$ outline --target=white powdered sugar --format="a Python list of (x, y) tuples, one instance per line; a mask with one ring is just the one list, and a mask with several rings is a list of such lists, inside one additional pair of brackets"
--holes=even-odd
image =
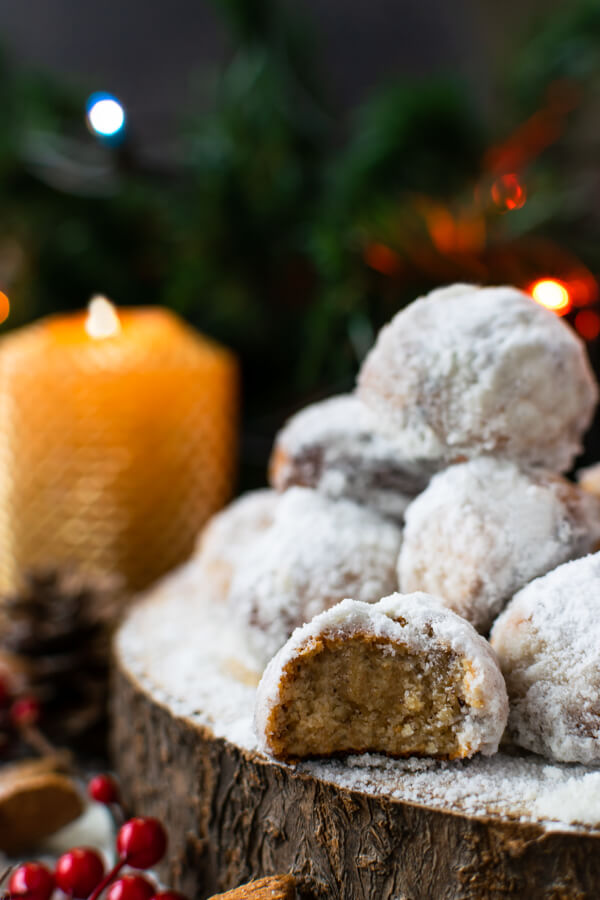
[(346, 500), (332, 500), (311, 489), (292, 487), (282, 495), (276, 507), (273, 523), (253, 545), (252, 550), (240, 560), (233, 577), (229, 594), (229, 605), (232, 615), (245, 627), (249, 645), (263, 665), (282, 647), (295, 628), (352, 593), (361, 601), (374, 602), (397, 588), (396, 564), (401, 542), (401, 532), (394, 524), (366, 508)]
[(407, 505), (426, 485), (434, 470), (431, 462), (409, 455), (403, 444), (402, 435), (388, 436), (379, 429), (376, 416), (353, 394), (333, 397), (307, 407), (291, 418), (277, 436), (270, 465), (270, 479), (274, 488), (281, 491), (294, 484), (312, 487), (334, 498), (344, 497), (366, 505), (387, 516), (400, 520)]
[(561, 566), (530, 584), (517, 593), (494, 625), (490, 639), (497, 652), (506, 680), (511, 703), (509, 729), (512, 739), (519, 745), (557, 760), (600, 764), (600, 552)]
[[(447, 762), (414, 758), (395, 760), (373, 754), (365, 754), (336, 761), (332, 760), (301, 763), (297, 769), (349, 790), (458, 813), (486, 817), (493, 815), (506, 819), (542, 823), (550, 830), (581, 825), (600, 828), (600, 798), (589, 789), (597, 790), (597, 782), (590, 784), (591, 773), (582, 766), (550, 765), (539, 757), (514, 755), (501, 751), (492, 757), (476, 756), (470, 760)], [(592, 775), (600, 780), (600, 772)]]
[(261, 748), (266, 751), (265, 730), (272, 707), (280, 703), (281, 678), (288, 664), (317, 639), (323, 636), (348, 640), (365, 635), (385, 639), (400, 652), (408, 650), (420, 655), (425, 663), (439, 650), (450, 650), (468, 665), (468, 675), (464, 680), (466, 706), (462, 721), (454, 727), (459, 746), (469, 755), (480, 752), (488, 756), (496, 752), (507, 721), (508, 703), (504, 682), (495, 655), (487, 641), (479, 635), (468, 622), (441, 605), (438, 599), (424, 593), (404, 594), (395, 593), (374, 604), (368, 604), (347, 599), (319, 615), (306, 625), (299, 627), (266, 668), (257, 691), (255, 721)]
[(238, 562), (261, 533), (272, 523), (276, 506), (279, 499), (277, 492), (267, 489), (263, 489), (250, 492), (238, 498), (222, 511), (212, 517), (199, 536), (195, 560), (198, 572), (198, 577), (217, 602), (222, 601), (226, 599), (233, 573)]
[(522, 471), (513, 463), (489, 457), (480, 458), (453, 466), (435, 476), (427, 488), (407, 509), (403, 544), (398, 567), (400, 589), (404, 591), (422, 590), (442, 596), (446, 604), (483, 632), (487, 632), (498, 614), (514, 593), (534, 578), (544, 574), (560, 564), (596, 549), (600, 538), (600, 501), (564, 479), (543, 470)]
[(534, 808), (537, 813), (545, 818), (552, 819), (556, 814), (556, 810), (561, 810), (562, 816), (573, 823), (600, 827), (600, 772), (591, 772), (570, 778), (565, 782), (560, 781), (558, 785), (550, 783), (535, 799)]
[[(116, 654), (121, 666), (157, 703), (167, 707), (172, 715), (184, 718), (248, 752), (258, 752), (252, 719), (258, 680), (261, 674), (245, 654), (245, 640), (225, 607), (213, 604), (205, 593), (192, 562), (159, 584), (142, 604), (130, 611), (116, 638)], [(477, 756), (469, 760), (448, 762), (412, 758), (399, 760), (368, 754), (336, 760), (310, 761), (291, 767), (281, 763), (272, 763), (363, 794), (483, 817), (493, 815), (529, 822), (548, 822), (550, 827), (565, 827), (577, 822), (595, 826), (600, 820), (600, 811), (589, 788), (597, 786), (600, 773), (580, 765), (550, 764), (539, 756), (501, 752), (491, 757)]]
[(482, 288), (459, 284), (435, 291), (411, 304), (383, 328), (359, 375), (359, 397), (377, 413), (386, 432), (401, 432), (407, 447), (412, 434), (412, 453), (428, 456), (449, 461), (489, 452), (556, 471), (566, 471), (581, 448), (581, 438), (590, 422), (597, 399), (597, 388), (583, 344), (566, 323), (513, 287)]
[(149, 689), (157, 703), (168, 704), (173, 714), (189, 717), (199, 724), (213, 728), (216, 734), (248, 747), (255, 743), (251, 715), (256, 687), (261, 673), (252, 657), (246, 653), (244, 636), (231, 624), (231, 616), (226, 605), (216, 604), (205, 586), (194, 559), (155, 585), (149, 594), (131, 609), (116, 638), (116, 651), (121, 654), (133, 676)]

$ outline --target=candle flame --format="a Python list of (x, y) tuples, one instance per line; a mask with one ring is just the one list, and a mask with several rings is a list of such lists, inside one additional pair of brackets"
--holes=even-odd
[(121, 330), (121, 324), (115, 306), (106, 298), (102, 296), (95, 296), (90, 301), (88, 305), (88, 315), (85, 322), (85, 328), (90, 337), (97, 339), (102, 339), (114, 336)]

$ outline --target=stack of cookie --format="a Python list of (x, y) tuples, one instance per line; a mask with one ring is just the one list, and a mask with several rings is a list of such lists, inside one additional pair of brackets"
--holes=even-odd
[(572, 466), (596, 406), (598, 390), (582, 344), (567, 324), (516, 289), (454, 285), (415, 301), (383, 329), (360, 371), (356, 393), (313, 405), (293, 417), (276, 438), (269, 474), (272, 488), (245, 496), (214, 519), (201, 537), (198, 560), (202, 583), (231, 608), (261, 665), (269, 664), (258, 693), (256, 721), (264, 748), (284, 759), (372, 750), (399, 756), (415, 754), (452, 758), (495, 752), (508, 719), (505, 677), (510, 701), (509, 733), (517, 744), (560, 760), (600, 761), (600, 582), (600, 556), (583, 558), (600, 543), (600, 500), (562, 477)]

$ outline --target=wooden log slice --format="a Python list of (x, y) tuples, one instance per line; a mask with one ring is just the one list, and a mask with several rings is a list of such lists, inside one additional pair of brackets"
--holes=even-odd
[(288, 873), (295, 875), (300, 900), (503, 900), (507, 897), (556, 900), (597, 898), (600, 881), (600, 809), (597, 805), (600, 772), (585, 767), (554, 764), (533, 755), (502, 752), (491, 758), (447, 763), (428, 760), (389, 760), (371, 755), (341, 760), (314, 761), (293, 766), (278, 763), (258, 752), (252, 729), (252, 704), (257, 674), (244, 657), (243, 643), (222, 607), (198, 600), (192, 565), (164, 583), (129, 615), (117, 636), (112, 718), (112, 748), (125, 799), (135, 813), (159, 816), (170, 833), (170, 852), (162, 874), (168, 884), (192, 897), (204, 898), (260, 877)]

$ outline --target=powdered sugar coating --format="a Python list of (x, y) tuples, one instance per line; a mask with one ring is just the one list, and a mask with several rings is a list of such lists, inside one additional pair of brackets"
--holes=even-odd
[(516, 744), (557, 760), (590, 764), (600, 762), (600, 552), (561, 566), (530, 584), (517, 593), (495, 624), (490, 641), (497, 652), (507, 683), (510, 701), (509, 733)]
[(195, 560), (198, 571), (198, 578), (216, 602), (226, 600), (232, 576), (238, 562), (261, 533), (272, 523), (274, 514), (279, 498), (276, 492), (265, 489), (250, 492), (238, 498), (222, 511), (212, 517), (199, 536)]
[[(245, 636), (225, 606), (212, 603), (192, 561), (155, 585), (145, 601), (130, 609), (116, 637), (116, 656), (127, 677), (171, 714), (212, 732), (216, 738), (232, 742), (243, 753), (252, 754), (258, 749), (252, 721), (259, 673), (250, 671), (253, 662), (245, 657)], [(516, 751), (509, 755), (501, 749), (496, 755), (448, 762), (430, 759), (393, 759), (369, 753), (339, 759), (313, 760), (298, 764), (296, 771), (366, 796), (488, 818), (491, 814), (506, 820), (542, 823), (550, 821), (564, 828), (576, 821), (600, 826), (600, 807), (590, 808), (589, 777), (597, 773), (579, 764), (549, 763), (537, 755)], [(567, 806), (563, 801), (566, 793), (572, 800)]]
[(381, 417), (382, 425), (389, 433), (402, 432), (406, 444), (412, 435), (412, 447), (431, 458), (451, 461), (488, 452), (555, 471), (566, 471), (581, 448), (581, 438), (591, 420), (598, 392), (583, 344), (566, 323), (513, 287), (482, 288), (457, 284), (422, 297), (400, 312), (380, 333), (374, 347), (365, 360), (359, 378), (359, 397)]
[(481, 457), (452, 467), (434, 476), (427, 489), (407, 508), (403, 545), (398, 562), (399, 585), (402, 591), (424, 590), (441, 596), (447, 606), (466, 618), (480, 631), (487, 633), (493, 621), (514, 593), (530, 581), (568, 560), (584, 555), (597, 548), (600, 540), (600, 501), (564, 479), (543, 470), (521, 470), (512, 462), (489, 457)]
[(349, 640), (358, 635), (366, 635), (380, 638), (421, 655), (425, 661), (439, 650), (450, 650), (467, 663), (469, 673), (465, 680), (467, 708), (456, 732), (459, 745), (470, 756), (477, 752), (490, 755), (496, 752), (506, 724), (508, 713), (508, 702), (505, 685), (494, 653), (489, 644), (464, 619), (442, 606), (438, 599), (424, 593), (405, 594), (395, 593), (372, 605), (347, 599), (319, 615), (296, 631), (267, 666), (257, 690), (255, 712), (255, 727), (261, 748), (268, 753), (265, 730), (272, 708), (280, 702), (280, 688), (282, 675), (287, 665), (315, 640), (323, 636)]
[(270, 465), (270, 480), (273, 487), (281, 491), (295, 484), (314, 488), (334, 498), (344, 497), (366, 505), (387, 516), (401, 520), (406, 506), (426, 485), (434, 470), (431, 462), (410, 456), (403, 446), (402, 435), (388, 436), (381, 431), (373, 414), (354, 394), (333, 397), (307, 407), (291, 418), (277, 436)]
[(245, 555), (234, 575), (229, 595), (230, 609), (247, 630), (249, 645), (263, 665), (279, 650), (296, 627), (353, 593), (362, 601), (374, 602), (397, 587), (395, 567), (401, 541), (401, 532), (394, 524), (366, 508), (345, 500), (334, 501), (308, 488), (292, 487), (282, 495), (276, 508), (273, 523), (255, 543), (250, 554)]

